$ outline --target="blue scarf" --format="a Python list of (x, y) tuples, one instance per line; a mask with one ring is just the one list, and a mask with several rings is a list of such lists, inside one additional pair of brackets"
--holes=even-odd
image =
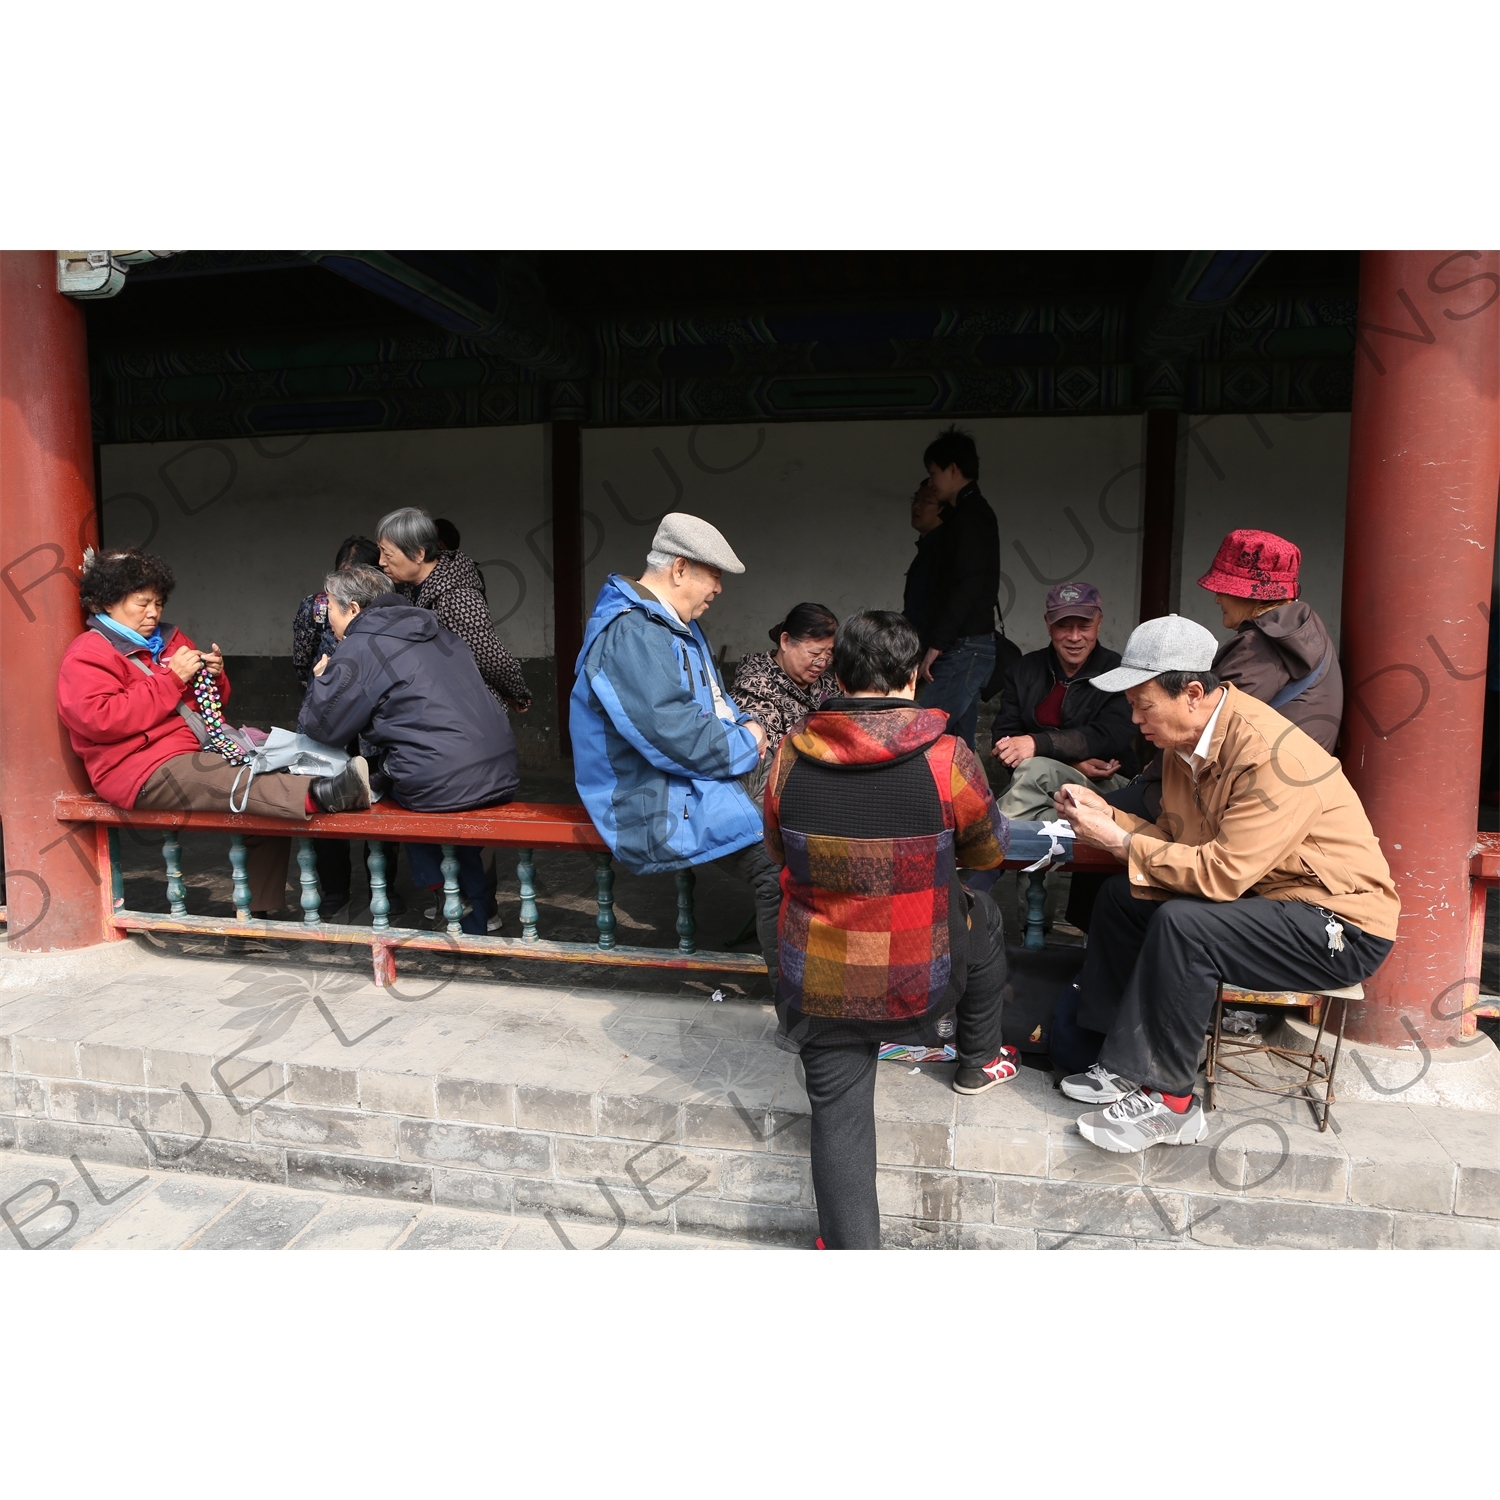
[(147, 637), (107, 615), (97, 613), (92, 617), (95, 622), (106, 627), (138, 647), (143, 647), (148, 650), (154, 663), (159, 664), (161, 652), (164, 644), (159, 625), (153, 631), (151, 636)]

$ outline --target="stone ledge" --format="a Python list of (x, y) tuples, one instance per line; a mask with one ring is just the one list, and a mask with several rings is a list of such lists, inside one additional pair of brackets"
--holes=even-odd
[[(792, 1061), (766, 1041), (767, 1007), (608, 989), (563, 991), (456, 980), (413, 1002), (374, 990), (330, 992), (343, 1037), (310, 1005), (281, 1012), (265, 1038), (244, 1023), (258, 983), (241, 965), (176, 959), (95, 974), (92, 987), (72, 977), (0, 993), (0, 1141), (19, 1150), (134, 1169), (149, 1167), (395, 1199), (732, 1238), (806, 1244), (816, 1232), (806, 1098)], [(1225, 1087), (1202, 1145), (1121, 1158), (1097, 1151), (1077, 1135), (1075, 1106), (1032, 1069), (981, 1097), (952, 1094), (951, 1067), (882, 1065), (875, 1098), (885, 1242), (915, 1248), (1487, 1247), (1500, 1243), (1500, 1135), (1489, 1113), (1347, 1100), (1336, 1105), (1333, 1130), (1319, 1133), (1305, 1104)], [(317, 970), (278, 976), (269, 1005), (301, 984), (316, 994)]]

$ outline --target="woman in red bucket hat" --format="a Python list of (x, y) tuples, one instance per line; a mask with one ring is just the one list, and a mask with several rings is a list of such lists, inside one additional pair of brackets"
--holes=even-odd
[[(1198, 580), (1200, 586), (1214, 593), (1222, 611), (1223, 623), (1236, 634), (1218, 650), (1211, 667), (1219, 677), (1276, 709), (1332, 755), (1336, 750), (1344, 703), (1342, 675), (1332, 638), (1318, 613), (1297, 597), (1301, 554), (1296, 544), (1267, 531), (1243, 529), (1230, 532), (1220, 544), (1210, 570)], [(1158, 754), (1129, 786), (1106, 795), (1111, 804), (1150, 818), (1159, 816), (1161, 764)], [(1070, 905), (1068, 920), (1077, 923), (1084, 907)]]
[(1216, 596), (1225, 627), (1237, 633), (1217, 651), (1213, 667), (1220, 677), (1275, 708), (1331, 754), (1335, 752), (1343, 710), (1342, 674), (1331, 637), (1319, 614), (1297, 596), (1301, 554), (1296, 544), (1267, 531), (1243, 529), (1230, 532), (1223, 540), (1209, 570), (1197, 582)]

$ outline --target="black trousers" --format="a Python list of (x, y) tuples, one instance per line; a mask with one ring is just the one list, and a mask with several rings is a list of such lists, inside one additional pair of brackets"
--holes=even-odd
[[(835, 1034), (821, 1041), (815, 1031), (803, 1041), (800, 1053), (811, 1110), (811, 1165), (821, 1236), (827, 1249), (879, 1249), (880, 1217), (876, 1182), (876, 1135), (874, 1105), (879, 1040), (857, 1040)], [(1003, 925), (999, 909), (986, 893), (974, 896), (967, 982), (956, 1009), (956, 1048), (959, 1066), (984, 1066), (999, 1054), (1006, 965)]]
[(1111, 1071), (1144, 1087), (1175, 1095), (1191, 1094), (1197, 1075), (1199, 1057), (1220, 980), (1244, 988), (1303, 990), (1353, 985), (1375, 973), (1393, 945), (1341, 919), (1343, 950), (1329, 951), (1328, 912), (1300, 902), (1249, 896), (1224, 903), (1181, 897), (1159, 902), (1136, 899), (1124, 873), (1106, 879), (1094, 908), (1085, 963), (1079, 977), (1078, 1025), (1107, 1035), (1099, 1060)]
[(767, 967), (770, 994), (773, 1001), (778, 994), (779, 974), (779, 917), (782, 895), (780, 883), (781, 867), (770, 858), (763, 843), (758, 841), (742, 850), (709, 863), (718, 865), (737, 879), (749, 886), (755, 906), (757, 935)]

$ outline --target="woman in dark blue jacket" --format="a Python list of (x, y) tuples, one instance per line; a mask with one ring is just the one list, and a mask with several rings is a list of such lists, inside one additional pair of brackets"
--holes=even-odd
[[(427, 611), (390, 592), (387, 577), (371, 567), (350, 567), (328, 576), (329, 621), (340, 644), (336, 656), (319, 659), (299, 717), (298, 730), (328, 744), (342, 745), (358, 735), (377, 748), (379, 767), (372, 767), (372, 779), (404, 807), (416, 811), (457, 811), (508, 802), (519, 785), (516, 744), (504, 710), (486, 687), (467, 645)], [(481, 935), (486, 930), (487, 890), (478, 848), (459, 848), (460, 887), (471, 909), (462, 920), (463, 931)], [(406, 845), (415, 884), (432, 888), (442, 886), (437, 846)]]

